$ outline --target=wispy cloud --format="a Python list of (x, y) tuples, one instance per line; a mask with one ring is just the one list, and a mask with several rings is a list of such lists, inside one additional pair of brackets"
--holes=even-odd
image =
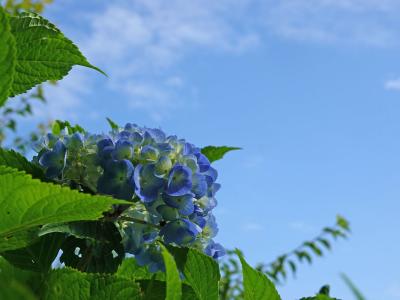
[[(257, 33), (246, 31), (233, 20), (235, 14), (240, 15), (247, 1), (193, 1), (173, 0), (169, 1), (155, 0), (126, 1), (112, 2), (101, 11), (89, 16), (90, 24), (89, 31), (83, 41), (82, 47), (95, 64), (101, 64), (106, 69), (110, 76), (108, 87), (112, 90), (124, 93), (129, 100), (129, 107), (144, 110), (151, 114), (153, 118), (158, 119), (170, 110), (182, 104), (176, 101), (176, 94), (186, 87), (185, 80), (177, 70), (181, 61), (187, 58), (194, 59), (195, 54), (204, 51), (210, 51), (237, 54), (257, 45), (260, 39)], [(156, 107), (158, 112), (154, 113)]]
[(384, 84), (385, 89), (388, 90), (394, 90), (399, 91), (400, 89), (400, 78), (395, 79), (387, 80)]
[(253, 231), (251, 232), (257, 231), (261, 231), (265, 229), (265, 228), (262, 224), (255, 222), (249, 222), (242, 224), (241, 229), (244, 231)]
[(339, 43), (360, 44), (376, 46), (390, 46), (398, 43), (400, 36), (397, 28), (399, 24), (398, 17), (400, 13), (400, 2), (395, 0), (284, 0), (272, 1), (265, 5), (264, 10), (266, 13), (265, 21), (269, 30), (281, 37), (303, 41), (314, 41), (326, 43)]

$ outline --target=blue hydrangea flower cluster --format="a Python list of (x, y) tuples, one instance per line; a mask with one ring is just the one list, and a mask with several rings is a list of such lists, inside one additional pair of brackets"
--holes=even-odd
[(63, 184), (74, 185), (95, 193), (108, 195), (133, 202), (132, 206), (121, 211), (117, 223), (122, 233), (126, 252), (135, 256), (139, 264), (149, 266), (150, 271), (156, 271), (164, 268), (160, 250), (155, 241), (160, 240), (167, 244), (197, 248), (216, 259), (224, 255), (224, 248), (213, 240), (219, 230), (211, 210), (217, 205), (215, 195), (220, 187), (217, 181), (217, 171), (211, 166), (207, 157), (203, 155), (198, 147), (174, 136), (167, 136), (162, 130), (145, 128), (129, 123), (122, 129), (114, 130), (107, 135), (97, 135), (76, 133), (72, 134), (65, 133), (58, 135), (48, 134), (36, 148), (38, 154), (34, 159), (45, 171), (47, 177)]

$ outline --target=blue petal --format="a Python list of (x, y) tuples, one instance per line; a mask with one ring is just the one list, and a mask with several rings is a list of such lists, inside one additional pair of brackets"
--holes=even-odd
[(201, 232), (201, 228), (189, 221), (185, 219), (181, 219), (173, 221), (166, 224), (160, 231), (160, 236), (162, 236), (166, 244), (174, 243), (178, 245), (188, 244), (193, 242), (198, 234)]
[(154, 147), (150, 145), (147, 145), (143, 147), (141, 151), (141, 159), (147, 161), (154, 162), (158, 159), (159, 151)]
[(126, 140), (120, 140), (116, 143), (115, 148), (112, 153), (112, 158), (117, 160), (124, 159), (128, 159), (128, 160), (133, 158), (133, 147), (132, 143)]
[(225, 255), (226, 253), (226, 252), (224, 248), (221, 244), (217, 243), (216, 243), (212, 240), (210, 240), (210, 242), (206, 248), (205, 248), (204, 252), (208, 255), (215, 259), (217, 259)]
[(198, 163), (200, 170), (200, 172), (206, 172), (210, 167), (210, 163), (207, 157), (201, 153), (197, 153), (196, 155)]
[(154, 175), (155, 168), (154, 164), (143, 165), (139, 164), (136, 168), (134, 174), (134, 179), (136, 187), (135, 191), (139, 198), (144, 202), (151, 202), (155, 200), (158, 196), (160, 189), (164, 184), (164, 180)]
[(190, 169), (188, 167), (180, 165), (175, 165), (170, 172), (167, 187), (167, 194), (173, 196), (181, 196), (188, 193), (191, 190), (192, 186), (192, 173)]
[(211, 167), (205, 172), (203, 172), (203, 174), (206, 178), (207, 184), (210, 186), (215, 182), (218, 176), (218, 172), (212, 167)]
[(187, 216), (193, 213), (194, 211), (193, 196), (194, 195), (190, 193), (182, 196), (170, 196), (166, 194), (163, 195), (163, 199), (167, 205), (178, 209), (180, 214)]
[(204, 175), (200, 174), (196, 173), (198, 174), (194, 174), (192, 178), (192, 182), (193, 186), (192, 187), (192, 191), (198, 199), (202, 197), (206, 194), (208, 187), (207, 183), (206, 178)]

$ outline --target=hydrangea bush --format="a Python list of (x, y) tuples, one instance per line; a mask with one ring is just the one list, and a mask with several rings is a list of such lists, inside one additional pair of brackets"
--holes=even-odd
[[(242, 278), (240, 292), (229, 293), (232, 275), (236, 278), (239, 263), (234, 259), (226, 259), (236, 268), (233, 272), (225, 265), (219, 266), (217, 260), (225, 254), (224, 248), (213, 240), (219, 231), (212, 211), (217, 206), (216, 195), (220, 187), (217, 181), (218, 173), (210, 163), (221, 158), (226, 152), (237, 148), (224, 146), (200, 148), (175, 136), (168, 136), (162, 130), (143, 127), (128, 123), (123, 129), (111, 123), (112, 131), (107, 134), (89, 134), (79, 126), (71, 127), (68, 122), (56, 122), (52, 132), (35, 144), (36, 154), (31, 162), (15, 151), (0, 148), (0, 299), (144, 299), (195, 299), (223, 300), (230, 298), (253, 300), (281, 300), (271, 279), (278, 274), (255, 269), (248, 265), (239, 250), (234, 252), (240, 262)], [(8, 15), (0, 5), (0, 108), (10, 98), (19, 95), (48, 80), (61, 80), (76, 64), (104, 72), (90, 64), (76, 46), (54, 25), (39, 15), (31, 13)], [(282, 275), (287, 262), (293, 267), (292, 257), (311, 259), (307, 251), (301, 247), (278, 258), (277, 267)], [(330, 245), (323, 235), (303, 245), (322, 255), (317, 240), (330, 249)], [(314, 297), (307, 300), (330, 299), (329, 288), (325, 287)], [(64, 266), (54, 267), (54, 262), (59, 254)], [(337, 237), (341, 230), (326, 228), (327, 232)], [(340, 227), (348, 230), (348, 224), (341, 219)], [(126, 253), (133, 257), (125, 258)]]
[(225, 254), (224, 248), (213, 240), (219, 231), (212, 211), (218, 205), (215, 196), (221, 185), (216, 182), (218, 174), (200, 148), (176, 136), (167, 136), (162, 130), (142, 127), (129, 123), (123, 128), (113, 130), (107, 134), (94, 134), (77, 132), (69, 134), (67, 127), (58, 135), (49, 132), (34, 148), (39, 153), (32, 160), (44, 170), (47, 178), (60, 184), (79, 188), (82, 192), (89, 190), (93, 193), (107, 195), (135, 203), (130, 206), (124, 205), (116, 206), (110, 214), (114, 217), (123, 236), (125, 251), (135, 256), (139, 264), (146, 265), (154, 272), (164, 268), (161, 252), (155, 241), (160, 240), (167, 244), (197, 248), (215, 259)]

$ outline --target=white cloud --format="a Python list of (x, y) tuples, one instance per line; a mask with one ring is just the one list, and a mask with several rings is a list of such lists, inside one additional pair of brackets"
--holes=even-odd
[(316, 228), (315, 228), (309, 224), (306, 223), (302, 221), (295, 221), (290, 223), (289, 222), (289, 227), (293, 230), (301, 233), (305, 233), (309, 234), (314, 232), (314, 233), (316, 232)]
[[(195, 52), (200, 54), (202, 50), (235, 54), (240, 53), (257, 45), (260, 39), (257, 33), (249, 32), (230, 19), (236, 19), (235, 14), (240, 15), (248, 1), (241, 0), (237, 1), (225, 0), (221, 1), (201, 0), (192, 1), (178, 0), (165, 1), (161, 0), (129, 0), (109, 3), (100, 13), (94, 13), (89, 16), (90, 23), (89, 32), (82, 40), (81, 47), (94, 64), (101, 65), (110, 76), (108, 85), (111, 90), (123, 92), (129, 100), (129, 107), (145, 110), (157, 119), (183, 103), (175, 101), (181, 89), (185, 88), (184, 79), (173, 71), (185, 57), (193, 60)], [(154, 113), (156, 107), (158, 112)]]
[(384, 84), (385, 89), (390, 90), (398, 90), (396, 91), (400, 90), (400, 78), (395, 79), (387, 80)]
[(400, 2), (396, 0), (277, 0), (272, 0), (263, 8), (266, 13), (265, 19), (269, 30), (278, 35), (290, 39), (324, 42), (325, 43), (341, 43), (358, 44), (378, 46), (386, 46), (397, 45), (400, 36), (396, 24), (399, 25), (398, 18), (400, 11)]
[(242, 230), (247, 231), (261, 231), (265, 229), (264, 226), (258, 223), (254, 222), (247, 222), (241, 226)]

